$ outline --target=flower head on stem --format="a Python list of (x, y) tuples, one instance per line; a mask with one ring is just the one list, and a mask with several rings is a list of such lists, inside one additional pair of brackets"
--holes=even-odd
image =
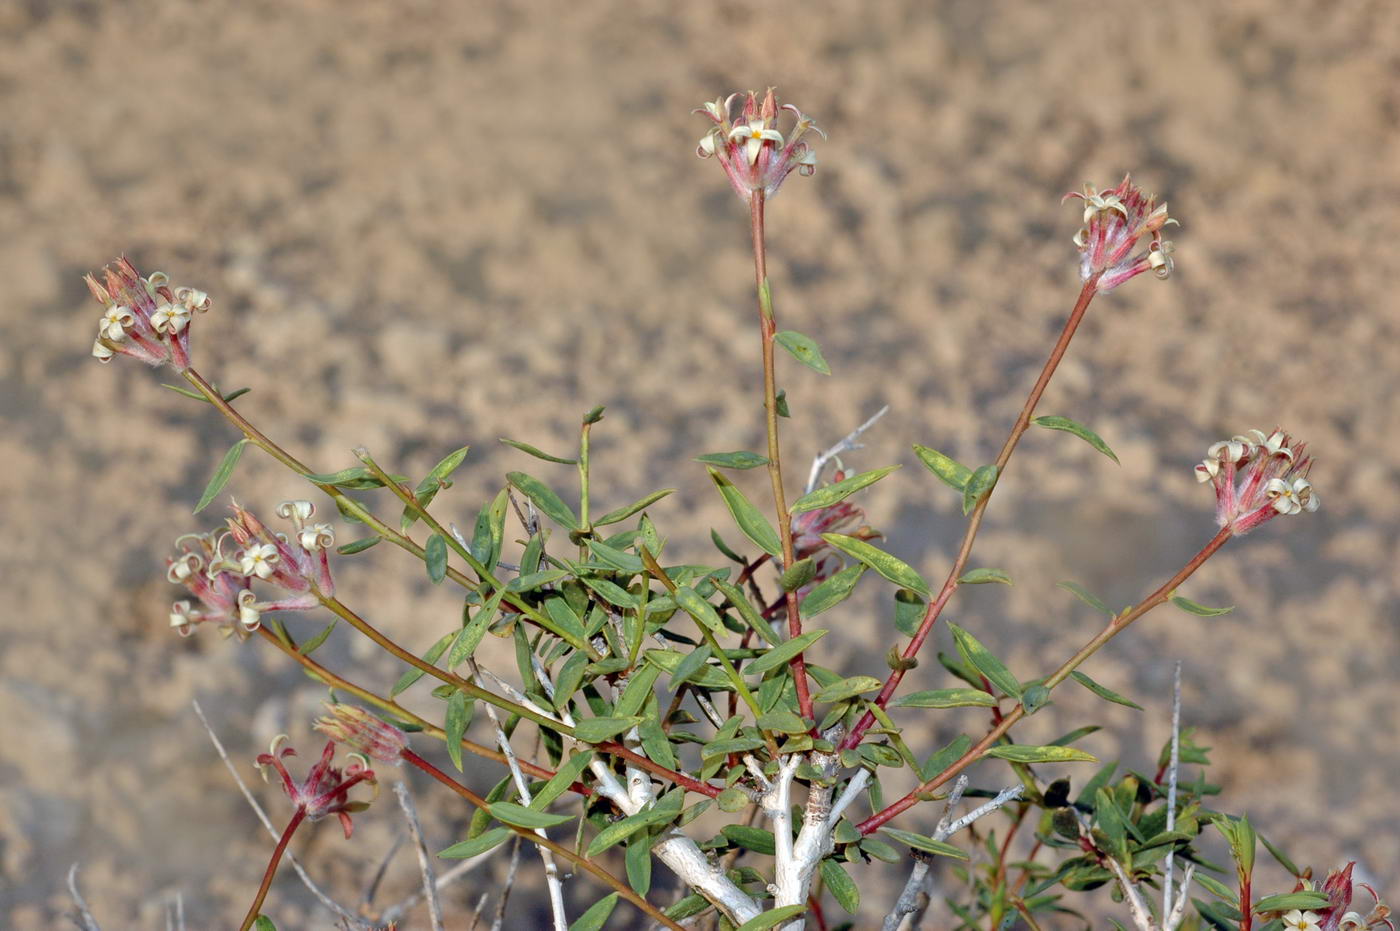
[(1313, 460), (1304, 454), (1305, 446), (1279, 430), (1267, 435), (1258, 429), (1209, 446), (1206, 459), (1194, 468), (1200, 483), (1210, 482), (1214, 487), (1217, 501), (1216, 520), (1220, 528), (1228, 527), (1235, 536), (1242, 535), (1280, 514), (1291, 515), (1319, 509), (1320, 500), (1308, 478)]
[(335, 742), (343, 744), (349, 749), (375, 761), (388, 764), (399, 764), (408, 742), (406, 733), (360, 707), (342, 703), (326, 703), (328, 714), (315, 722), (314, 727)]
[(320, 758), (300, 783), (294, 780), (282, 760), (297, 754), (288, 744), (286, 735), (279, 735), (272, 743), (267, 753), (261, 754), (255, 759), (266, 782), (274, 772), (280, 779), (283, 791), (308, 820), (315, 821), (332, 814), (338, 818), (348, 839), (353, 829), (351, 814), (365, 810), (370, 802), (348, 800), (349, 789), (361, 782), (368, 782), (377, 787), (376, 777), (366, 758), (357, 753), (348, 754), (348, 763), (343, 770), (331, 765), (336, 745), (334, 740), (328, 741)]
[[(1390, 907), (1380, 901), (1374, 889), (1368, 884), (1355, 882), (1352, 877), (1355, 862), (1349, 862), (1344, 868), (1331, 870), (1325, 881), (1319, 884), (1311, 880), (1300, 880), (1293, 891), (1316, 891), (1328, 896), (1328, 905), (1311, 911), (1291, 910), (1282, 916), (1284, 928), (1311, 931), (1359, 931), (1385, 926), (1394, 931)], [(1356, 885), (1366, 889), (1374, 905), (1366, 916), (1351, 908)]]
[(211, 301), (205, 292), (187, 287), (170, 288), (167, 276), (159, 271), (144, 279), (124, 256), (105, 269), (102, 282), (90, 274), (84, 277), (89, 290), (104, 308), (91, 354), (104, 363), (119, 355), (129, 355), (151, 365), (170, 364), (182, 372), (190, 367), (189, 346), (190, 322), (195, 312), (207, 312)]
[[(825, 136), (812, 120), (791, 104), (778, 104), (773, 89), (769, 88), (761, 100), (753, 91), (744, 96), (738, 114), (731, 120), (739, 93), (708, 102), (694, 112), (705, 114), (714, 124), (698, 143), (697, 155), (702, 158), (717, 157), (737, 195), (747, 203), (757, 191), (771, 199), (794, 168), (803, 176), (814, 174), (817, 159), (805, 137), (809, 131)], [(790, 110), (796, 121), (786, 135), (777, 128), (778, 115)]]
[[(1090, 184), (1085, 185), (1083, 191), (1066, 194), (1064, 199), (1079, 198), (1084, 202), (1083, 225), (1073, 239), (1081, 254), (1081, 279), (1087, 281), (1097, 276), (1097, 291), (1106, 292), (1150, 269), (1158, 278), (1168, 278), (1173, 268), (1171, 242), (1160, 239), (1162, 227), (1178, 222), (1168, 217), (1166, 202), (1157, 205), (1155, 197), (1132, 184), (1130, 176), (1126, 176), (1115, 188), (1098, 191)], [(1139, 243), (1145, 239), (1145, 248), (1138, 250)]]

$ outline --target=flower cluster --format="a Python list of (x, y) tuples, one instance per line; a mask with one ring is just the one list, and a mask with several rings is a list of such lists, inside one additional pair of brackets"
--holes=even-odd
[(1216, 518), (1218, 526), (1229, 527), (1234, 535), (1242, 535), (1280, 514), (1290, 515), (1319, 509), (1320, 501), (1307, 477), (1313, 460), (1304, 454), (1305, 445), (1278, 431), (1266, 436), (1261, 430), (1253, 430), (1209, 446), (1206, 459), (1195, 467), (1198, 482), (1212, 482), (1217, 500)]
[(105, 269), (103, 283), (91, 274), (84, 277), (89, 290), (104, 307), (92, 353), (99, 361), (107, 362), (117, 355), (128, 355), (154, 366), (169, 363), (182, 372), (189, 367), (190, 323), (195, 312), (207, 312), (211, 301), (205, 292), (187, 287), (170, 288), (167, 276), (159, 271), (144, 279), (124, 256)]
[[(1315, 911), (1291, 910), (1282, 915), (1283, 927), (1289, 931), (1362, 931), (1383, 926), (1394, 930), (1395, 926), (1390, 918), (1391, 909), (1380, 901), (1374, 889), (1364, 883), (1355, 883), (1351, 877), (1355, 863), (1348, 863), (1344, 868), (1330, 872), (1320, 888), (1312, 880), (1300, 880), (1294, 891), (1317, 891), (1326, 895), (1329, 901), (1327, 906)], [(1371, 896), (1373, 906), (1366, 916), (1351, 908), (1355, 885), (1360, 885)]]
[(351, 750), (378, 762), (398, 765), (407, 746), (407, 735), (400, 729), (384, 721), (362, 708), (342, 703), (326, 703), (328, 715), (317, 720), (313, 726), (335, 742), (343, 744)]
[[(797, 591), (799, 599), (805, 598), (812, 588), (842, 569), (844, 562), (842, 557), (821, 535), (827, 533), (846, 533), (868, 540), (879, 535), (865, 525), (865, 512), (845, 500), (835, 504), (800, 513), (793, 518), (792, 529), (795, 560), (812, 558), (816, 566), (814, 576)], [(835, 481), (843, 480), (844, 474), (837, 471)]]
[(336, 745), (334, 741), (328, 741), (319, 760), (308, 772), (300, 784), (292, 778), (282, 760), (295, 755), (295, 750), (287, 745), (288, 737), (280, 734), (272, 743), (267, 753), (261, 754), (255, 759), (266, 781), (273, 770), (281, 779), (283, 790), (296, 807), (304, 812), (307, 820), (315, 821), (332, 813), (340, 820), (346, 839), (351, 836), (353, 828), (351, 814), (365, 810), (369, 802), (348, 800), (348, 791), (359, 782), (368, 782), (377, 787), (376, 777), (367, 760), (358, 754), (348, 754), (349, 761), (343, 771), (331, 765)]
[[(1075, 234), (1074, 241), (1081, 254), (1081, 279), (1087, 281), (1097, 276), (1097, 291), (1106, 292), (1149, 269), (1159, 278), (1167, 278), (1173, 269), (1171, 242), (1162, 240), (1159, 234), (1164, 225), (1178, 222), (1168, 217), (1166, 203), (1157, 204), (1154, 197), (1132, 184), (1128, 175), (1117, 187), (1100, 192), (1087, 183), (1083, 191), (1066, 194), (1064, 199), (1077, 198), (1084, 200), (1083, 227)], [(1146, 249), (1138, 250), (1138, 243), (1148, 236)]]
[[(185, 586), (198, 602), (197, 606), (186, 600), (173, 603), (169, 624), (183, 635), (189, 635), (197, 623), (213, 623), (225, 637), (235, 633), (244, 638), (259, 628), (263, 612), (277, 610), (307, 610), (319, 605), (319, 595), (332, 596), (334, 589), (326, 550), (335, 542), (332, 528), (325, 523), (308, 524), (315, 507), (308, 500), (282, 502), (277, 514), (292, 521), (296, 532), (291, 536), (271, 533), (255, 515), (235, 503), (227, 529), (215, 532), (186, 534), (176, 540), (178, 555), (167, 560), (167, 580)], [(287, 592), (287, 597), (260, 602), (250, 586), (254, 578), (268, 581)], [(231, 539), (234, 544), (231, 555), (223, 551)]]
[[(815, 154), (804, 138), (809, 130), (825, 137), (825, 133), (791, 104), (778, 105), (771, 87), (761, 101), (750, 91), (744, 98), (739, 117), (731, 123), (730, 116), (738, 93), (706, 103), (695, 111), (705, 113), (715, 124), (700, 140), (696, 154), (702, 158), (717, 157), (737, 195), (747, 203), (758, 192), (771, 199), (789, 174), (795, 169), (804, 176), (813, 174), (816, 164)], [(784, 109), (795, 115), (796, 123), (786, 137), (776, 127), (777, 117)]]

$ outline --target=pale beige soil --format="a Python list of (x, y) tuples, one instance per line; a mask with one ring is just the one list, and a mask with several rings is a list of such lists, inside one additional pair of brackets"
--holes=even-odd
[[(319, 469), (344, 468), (357, 443), (412, 474), (463, 442), (475, 447), (442, 511), (460, 522), (517, 467), (566, 485), (571, 475), (496, 444), (502, 435), (565, 451), (583, 410), (608, 405), (595, 445), (604, 508), (672, 484), (681, 491), (653, 511), (678, 557), (705, 558), (707, 529), (726, 520), (693, 454), (762, 444), (745, 214), (716, 167), (692, 157), (704, 121), (687, 111), (720, 92), (774, 83), (830, 132), (815, 180), (791, 179), (769, 213), (779, 323), (820, 339), (835, 375), (784, 368), (795, 418), (784, 424), (793, 487), (811, 455), (885, 403), (894, 408), (854, 465), (907, 464), (865, 498), (871, 518), (903, 557), (940, 579), (961, 528), (953, 497), (914, 461), (912, 440), (975, 462), (993, 456), (1076, 292), (1071, 241), (1078, 213), (1057, 198), (1087, 179), (1107, 186), (1129, 169), (1182, 219), (1172, 281), (1138, 280), (1096, 304), (1041, 409), (1091, 423), (1121, 456), (1119, 468), (1065, 433), (1032, 433), (999, 488), (974, 560), (1009, 570), (1017, 585), (961, 594), (952, 614), (1028, 676), (1067, 655), (1097, 621), (1053, 583), (1076, 578), (1118, 605), (1140, 598), (1210, 536), (1212, 502), (1190, 471), (1212, 440), (1277, 422), (1311, 442), (1322, 512), (1273, 524), (1229, 548), (1188, 586), (1197, 601), (1240, 606), (1218, 620), (1162, 611), (1092, 662), (1091, 674), (1149, 706), (1146, 716), (1068, 691), (1024, 729), (1048, 738), (1097, 714), (1111, 726), (1085, 746), (1145, 768), (1166, 736), (1171, 661), (1185, 660), (1185, 713), (1213, 754), (1228, 805), (1319, 869), (1353, 856), (1393, 895), (1400, 863), (1397, 587), (1400, 328), (1400, 6), (1388, 2), (747, 4), (302, 2), (7, 2), (0, 5), (0, 285), (6, 337), (0, 357), (0, 575), (0, 926), (21, 929), (64, 927), (63, 873), (78, 860), (88, 901), (108, 929), (163, 926), (166, 903), (181, 894), (191, 927), (227, 927), (246, 905), (270, 849), (189, 709), (197, 696), (243, 766), (281, 729), (304, 743), (320, 691), (264, 647), (168, 633), (162, 560), (174, 536), (218, 519), (188, 512), (233, 433), (212, 411), (158, 387), (174, 375), (87, 358), (96, 316), (79, 277), (118, 254), (209, 291), (216, 309), (194, 324), (197, 365), (224, 387), (252, 386), (240, 409)], [(417, 649), (456, 620), (456, 600), (400, 555), (379, 550), (337, 564), (345, 599)], [(325, 823), (298, 844), (315, 875), (353, 904), (402, 823), (389, 804), (363, 815), (352, 843)], [(838, 610), (827, 663), (876, 673), (895, 634), (873, 593)], [(265, 511), (304, 488), (263, 456), (248, 454), (230, 490)], [(287, 879), (268, 900), (283, 929), (327, 926), (302, 888)], [(415, 781), (432, 845), (460, 838), (465, 813)], [(383, 685), (398, 672), (340, 631), (325, 655)], [(406, 847), (393, 861), (376, 903), (394, 901), (417, 882)], [(513, 927), (536, 927), (544, 916), (533, 877), (512, 902)], [(502, 875), (481, 872), (447, 897), (457, 919)], [(911, 737), (925, 749), (980, 721), (947, 717)], [(889, 873), (863, 878), (870, 920), (891, 897)], [(924, 689), (949, 684), (931, 662), (910, 678)], [(576, 913), (597, 891), (579, 879), (569, 885)], [(468, 778), (486, 788), (498, 771), (479, 765)], [(761, 500), (761, 475), (740, 479)]]

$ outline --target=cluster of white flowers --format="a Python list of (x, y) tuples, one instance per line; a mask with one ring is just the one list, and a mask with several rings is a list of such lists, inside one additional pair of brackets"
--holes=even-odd
[(1291, 515), (1319, 509), (1320, 501), (1308, 477), (1312, 460), (1304, 454), (1304, 444), (1295, 442), (1281, 430), (1266, 435), (1261, 429), (1251, 431), (1211, 445), (1204, 460), (1195, 467), (1198, 482), (1214, 484), (1217, 497), (1217, 521), (1221, 527), (1230, 527), (1237, 536), (1280, 514)]
[(195, 312), (207, 312), (211, 303), (208, 295), (201, 290), (185, 287), (171, 288), (167, 276), (159, 271), (144, 279), (124, 257), (106, 270), (103, 283), (90, 274), (85, 279), (91, 292), (104, 308), (98, 323), (98, 332), (91, 354), (104, 363), (119, 355), (130, 355), (153, 366), (168, 362), (182, 370), (189, 366), (189, 324)]

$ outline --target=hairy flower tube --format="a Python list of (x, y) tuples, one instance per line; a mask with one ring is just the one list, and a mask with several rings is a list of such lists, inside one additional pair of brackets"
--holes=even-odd
[(350, 750), (378, 762), (398, 765), (408, 744), (407, 735), (402, 730), (382, 720), (361, 707), (342, 703), (326, 703), (328, 714), (315, 722), (314, 727), (335, 742), (342, 744)]
[[(815, 154), (804, 137), (810, 131), (826, 136), (812, 121), (791, 104), (778, 105), (773, 89), (769, 88), (761, 102), (753, 91), (744, 96), (738, 117), (730, 122), (735, 102), (741, 95), (737, 93), (705, 104), (693, 112), (704, 113), (716, 124), (700, 139), (696, 154), (702, 158), (717, 157), (735, 191), (743, 201), (750, 201), (756, 192), (771, 198), (794, 168), (804, 176), (813, 174), (816, 166)], [(791, 111), (796, 122), (785, 136), (775, 125), (781, 111)]]
[(202, 291), (186, 287), (170, 288), (167, 277), (159, 271), (144, 279), (124, 256), (104, 270), (104, 280), (100, 282), (91, 274), (84, 277), (89, 290), (104, 307), (92, 353), (99, 361), (106, 362), (118, 355), (129, 355), (151, 365), (170, 364), (182, 371), (189, 367), (190, 322), (195, 312), (206, 312), (210, 306), (209, 296)]
[[(1087, 183), (1083, 191), (1066, 194), (1064, 199), (1079, 198), (1084, 202), (1083, 225), (1073, 239), (1081, 254), (1081, 279), (1087, 281), (1097, 276), (1097, 291), (1106, 292), (1150, 269), (1158, 278), (1168, 278), (1173, 268), (1172, 243), (1160, 239), (1160, 231), (1165, 225), (1178, 222), (1168, 217), (1166, 202), (1157, 204), (1154, 196), (1133, 185), (1129, 175), (1118, 186), (1100, 192)], [(1139, 250), (1139, 244), (1145, 239), (1145, 246)]]
[(231, 534), (222, 532), (184, 534), (176, 540), (177, 556), (167, 559), (167, 580), (184, 585), (197, 601), (197, 606), (186, 600), (174, 602), (170, 615), (170, 625), (183, 636), (191, 634), (196, 624), (211, 623), (226, 637), (235, 634), (245, 638), (260, 626), (260, 611), (246, 575), (242, 572), (238, 561), (225, 555), (222, 548)]
[(316, 595), (333, 596), (334, 585), (329, 566), (328, 549), (334, 545), (334, 532), (329, 524), (309, 522), (314, 513), (314, 504), (305, 500), (283, 501), (277, 508), (277, 515), (292, 522), (294, 532), (290, 535), (271, 532), (254, 514), (235, 503), (231, 506), (235, 516), (228, 520), (229, 531), (242, 549), (238, 556), (241, 570), (245, 575), (265, 580), (295, 595), (304, 596), (297, 606), (310, 607), (317, 603)]
[[(1363, 931), (1384, 926), (1394, 931), (1394, 925), (1390, 919), (1391, 909), (1380, 901), (1375, 891), (1367, 884), (1354, 882), (1352, 875), (1355, 864), (1350, 861), (1344, 868), (1331, 870), (1325, 881), (1320, 884), (1310, 880), (1300, 880), (1294, 891), (1318, 891), (1328, 896), (1328, 905), (1313, 911), (1301, 912), (1294, 909), (1283, 916), (1284, 927), (1290, 930), (1296, 928), (1312, 931)], [(1358, 884), (1370, 895), (1374, 906), (1365, 916), (1350, 908)]]
[(1210, 445), (1205, 460), (1195, 467), (1198, 482), (1213, 484), (1217, 498), (1216, 519), (1220, 528), (1228, 527), (1235, 536), (1242, 535), (1280, 514), (1291, 515), (1319, 509), (1320, 500), (1308, 478), (1313, 460), (1304, 454), (1305, 444), (1298, 443), (1280, 430), (1266, 436), (1260, 429)]
[(287, 735), (278, 735), (267, 752), (255, 758), (265, 780), (269, 781), (269, 774), (274, 771), (280, 778), (283, 791), (308, 820), (315, 821), (333, 813), (340, 820), (346, 839), (351, 836), (353, 828), (351, 814), (365, 810), (370, 803), (363, 801), (349, 801), (348, 790), (362, 781), (377, 786), (375, 774), (364, 757), (353, 753), (348, 755), (349, 762), (343, 771), (331, 765), (336, 745), (335, 741), (328, 741), (319, 760), (299, 784), (293, 779), (282, 760), (295, 755), (295, 750), (287, 744)]

